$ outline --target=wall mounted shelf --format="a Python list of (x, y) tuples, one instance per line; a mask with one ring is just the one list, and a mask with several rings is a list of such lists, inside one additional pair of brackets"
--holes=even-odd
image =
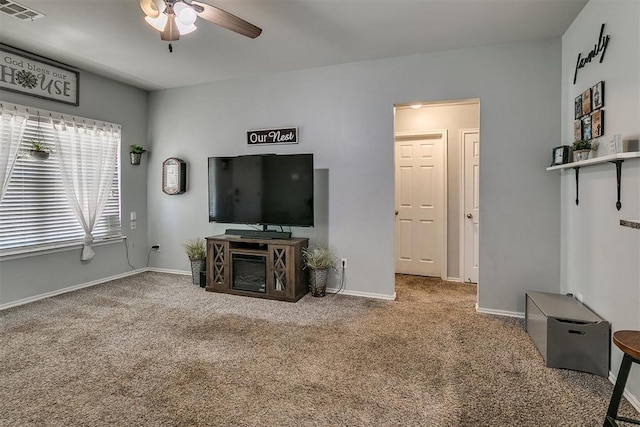
[(616, 207), (619, 212), (622, 206), (620, 198), (621, 186), (621, 177), (622, 163), (628, 159), (640, 158), (640, 152), (627, 152), (625, 153), (613, 154), (569, 163), (545, 168), (549, 171), (567, 169), (571, 168), (575, 170), (576, 182), (576, 205), (579, 205), (579, 168), (593, 165), (605, 163), (609, 162), (615, 164), (616, 168), (617, 188), (617, 198)]
[(548, 171), (566, 169), (572, 168), (592, 165), (604, 163), (609, 162), (614, 162), (618, 160), (624, 160), (629, 159), (640, 158), (640, 151), (638, 152), (629, 152), (617, 154), (602, 156), (581, 161), (567, 163), (562, 165), (552, 166), (545, 169)]

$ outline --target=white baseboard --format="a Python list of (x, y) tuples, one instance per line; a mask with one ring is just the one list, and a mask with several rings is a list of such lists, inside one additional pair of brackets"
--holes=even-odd
[(146, 268), (134, 270), (103, 278), (93, 281), (75, 285), (49, 292), (48, 292), (3, 304), (0, 304), (0, 310), (4, 310), (9, 308), (18, 306), (33, 302), (65, 293), (92, 286), (114, 280), (130, 276), (144, 272)]
[(191, 271), (167, 269), (153, 267), (150, 267), (146, 268), (146, 271), (162, 273), (173, 274), (180, 275), (191, 276)]
[(519, 318), (523, 318), (525, 317), (524, 313), (518, 312), (513, 312), (509, 311), (501, 310), (488, 309), (479, 307), (477, 303), (476, 304), (476, 311), (480, 313), (494, 315), (510, 317)]
[[(640, 412), (640, 400), (635, 396), (626, 388), (625, 389), (623, 395), (636, 410), (636, 411)], [(609, 376), (608, 378), (612, 384), (616, 385), (615, 384), (617, 377), (618, 376), (614, 375), (610, 370), (609, 372)]]
[[(356, 291), (343, 290), (339, 291), (342, 294), (361, 297), (386, 300), (396, 300), (396, 294), (395, 292), (391, 295), (373, 293)], [(146, 269), (147, 271), (180, 275), (191, 276), (191, 271), (175, 270), (150, 267)], [(327, 288), (326, 291), (328, 293), (336, 293), (338, 290), (338, 288)]]
[[(357, 291), (353, 291), (342, 289), (339, 293), (346, 295), (362, 297), (369, 298), (377, 299), (388, 300), (392, 301), (396, 299), (396, 291), (392, 295), (373, 293)], [(325, 290), (329, 293), (336, 293), (339, 288), (328, 288)]]
[(443, 280), (445, 280), (451, 282), (463, 283), (463, 282), (462, 278), (458, 277), (448, 277)]

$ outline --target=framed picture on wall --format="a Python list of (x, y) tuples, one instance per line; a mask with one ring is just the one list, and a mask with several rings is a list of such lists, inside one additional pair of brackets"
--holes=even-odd
[(574, 140), (577, 141), (582, 139), (582, 121), (579, 119), (574, 121)]
[(590, 113), (591, 111), (591, 88), (589, 88), (582, 93), (582, 114), (585, 115)]
[(580, 95), (575, 98), (574, 105), (574, 118), (579, 120), (582, 116), (582, 95)]
[(593, 138), (592, 133), (592, 128), (591, 117), (590, 115), (586, 115), (586, 116), (582, 118), (582, 139), (586, 140), (590, 140)]
[(591, 115), (591, 130), (592, 138), (595, 138), (604, 135), (604, 110), (596, 110)]
[(592, 96), (592, 110), (596, 110), (602, 108), (604, 105), (604, 81), (601, 81), (595, 85), (591, 88)]

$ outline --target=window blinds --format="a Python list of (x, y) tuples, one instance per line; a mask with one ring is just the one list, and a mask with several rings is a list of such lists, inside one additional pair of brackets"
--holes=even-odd
[[(53, 123), (59, 124), (60, 119), (70, 123), (71, 119), (62, 117), (55, 119), (52, 113), (40, 111), (36, 114), (30, 112), (20, 146), (20, 151), (5, 194), (0, 204), (0, 254), (18, 252), (22, 250), (43, 249), (70, 243), (82, 243), (86, 234), (68, 203), (61, 177), (55, 145)], [(118, 154), (115, 171), (106, 206), (93, 231), (94, 241), (121, 236), (120, 179), (120, 163)], [(30, 156), (31, 139), (43, 139), (48, 149), (52, 151), (48, 159), (43, 160)], [(80, 124), (88, 132), (98, 131), (106, 126), (120, 126), (94, 122), (90, 120), (75, 118), (76, 125)], [(90, 167), (94, 159), (88, 158), (83, 163), (83, 167)], [(112, 143), (117, 144), (116, 152), (120, 154), (120, 136)]]

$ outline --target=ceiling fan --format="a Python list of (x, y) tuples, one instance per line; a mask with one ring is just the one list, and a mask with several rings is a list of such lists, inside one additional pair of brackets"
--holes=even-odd
[[(195, 22), (198, 16), (208, 21), (250, 38), (256, 38), (261, 34), (262, 29), (228, 12), (200, 1), (182, 0), (140, 0), (140, 6), (146, 15), (145, 20), (153, 27), (160, 32), (161, 39), (168, 42), (179, 40), (180, 36), (191, 33), (197, 29)], [(172, 52), (172, 45), (169, 43), (169, 51)]]

